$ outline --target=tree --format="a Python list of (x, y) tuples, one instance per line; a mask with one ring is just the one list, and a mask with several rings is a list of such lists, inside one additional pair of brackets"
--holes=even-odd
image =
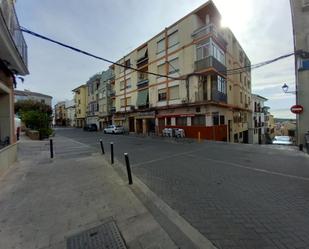
[(38, 102), (30, 100), (23, 100), (15, 103), (15, 113), (19, 116), (26, 126), (26, 127), (34, 130), (38, 130), (40, 133), (40, 137), (43, 138), (47, 137), (53, 132), (50, 128), (50, 124), (52, 120), (51, 115), (52, 115), (52, 111), (51, 107), (43, 103)]

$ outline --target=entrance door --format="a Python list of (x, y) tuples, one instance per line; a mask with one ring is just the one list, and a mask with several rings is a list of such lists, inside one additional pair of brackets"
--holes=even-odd
[(134, 132), (134, 117), (130, 117), (129, 120), (129, 132)]
[(248, 145), (248, 136), (249, 138), (248, 134), (248, 130), (244, 131), (243, 132), (243, 143), (247, 143)]
[(231, 138), (232, 128), (231, 124), (232, 120), (228, 120), (228, 141), (231, 142)]

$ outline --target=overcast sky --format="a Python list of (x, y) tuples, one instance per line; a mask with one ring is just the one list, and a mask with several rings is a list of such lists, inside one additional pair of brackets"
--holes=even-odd
[[(205, 0), (116, 0), (112, 1), (104, 0), (30, 0), (24, 1), (18, 0), (16, 6), (17, 12), (21, 26), (92, 53), (115, 61), (185, 15), (204, 3)], [(289, 0), (213, 0), (222, 15), (222, 25), (230, 27), (253, 64), (277, 57), (293, 51), (292, 27)], [(66, 49), (29, 35), (24, 34), (28, 47), (28, 56), (30, 75), (25, 77), (25, 83), (18, 83), (18, 90), (28, 89), (53, 96), (53, 103), (74, 97), (71, 90), (84, 83), (94, 74), (108, 68), (108, 64)], [(295, 97), (291, 94), (283, 94), (281, 87), (285, 82), (293, 90), (295, 85), (294, 66), (294, 58), (292, 57), (252, 71), (252, 92), (259, 94), (269, 99), (265, 104), (271, 107), (271, 112), (277, 117), (294, 117), (288, 109), (295, 103)]]

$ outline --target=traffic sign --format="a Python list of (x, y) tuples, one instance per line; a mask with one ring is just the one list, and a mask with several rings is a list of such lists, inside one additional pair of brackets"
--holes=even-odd
[(301, 114), (299, 113), (303, 112), (303, 106), (299, 105), (293, 105), (290, 109), (292, 113), (297, 114)]

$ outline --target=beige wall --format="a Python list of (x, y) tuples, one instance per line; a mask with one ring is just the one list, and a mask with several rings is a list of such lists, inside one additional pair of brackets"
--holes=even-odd
[[(75, 108), (76, 118), (85, 118), (86, 116), (86, 112), (88, 101), (87, 87), (84, 85), (76, 89), (75, 90), (75, 97), (74, 95), (75, 103)], [(80, 110), (80, 114), (79, 112)]]

